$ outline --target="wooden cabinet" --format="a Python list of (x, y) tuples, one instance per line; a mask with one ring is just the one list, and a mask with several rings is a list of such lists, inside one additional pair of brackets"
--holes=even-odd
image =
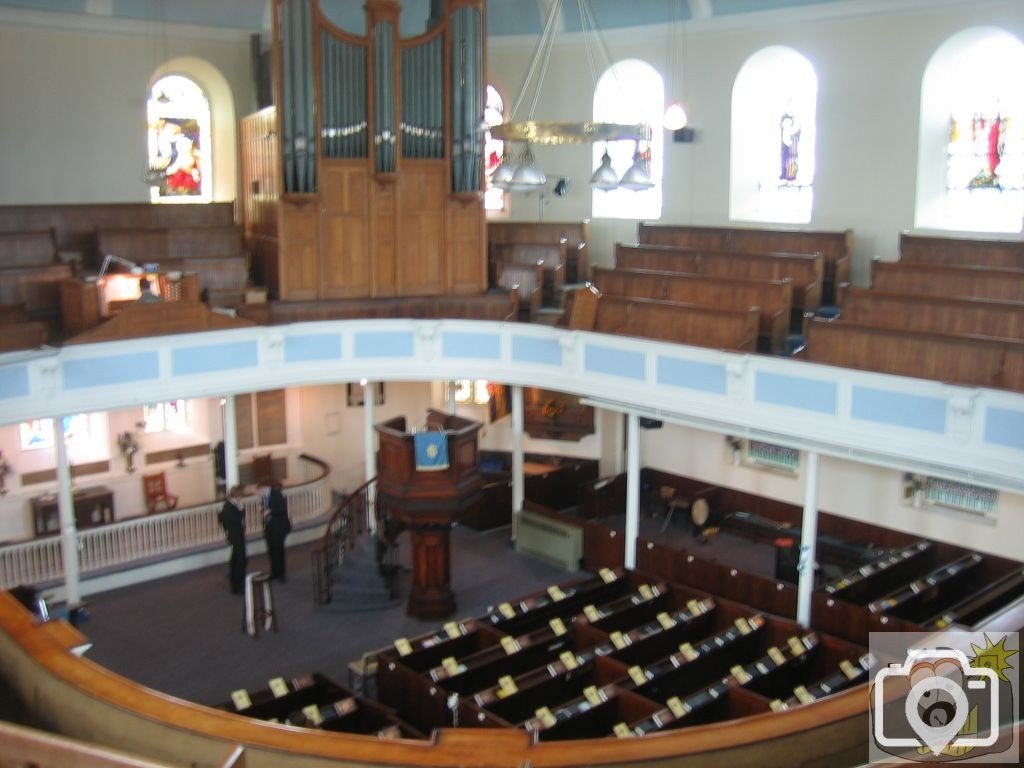
[[(108, 524), (114, 522), (113, 492), (108, 488), (99, 486), (81, 489), (73, 494), (73, 498), (76, 526), (79, 530)], [(56, 534), (60, 532), (60, 522), (57, 494), (46, 494), (31, 500), (35, 535), (40, 536)]]

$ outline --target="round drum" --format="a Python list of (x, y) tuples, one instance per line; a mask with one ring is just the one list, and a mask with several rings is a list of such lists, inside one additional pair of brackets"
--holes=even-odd
[(704, 526), (708, 521), (710, 514), (709, 506), (706, 500), (702, 498), (698, 498), (691, 504), (691, 519), (694, 525), (698, 527)]

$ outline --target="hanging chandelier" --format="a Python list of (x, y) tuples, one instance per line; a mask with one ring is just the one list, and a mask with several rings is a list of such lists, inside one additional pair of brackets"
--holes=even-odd
[[(546, 185), (546, 174), (537, 166), (531, 145), (551, 146), (616, 141), (633, 141), (635, 145), (634, 163), (620, 179), (612, 168), (607, 150), (590, 181), (595, 188), (609, 190), (621, 187), (636, 190), (653, 187), (646, 158), (640, 147), (651, 140), (651, 128), (645, 124), (624, 124), (589, 121), (585, 122), (541, 121), (533, 119), (556, 35), (555, 30), (564, 0), (553, 0), (542, 34), (510, 114), (509, 121), (489, 128), (492, 137), (505, 142), (502, 160), (492, 179), (492, 184), (499, 188), (512, 191), (533, 191)], [(592, 38), (600, 45), (599, 50), (604, 57), (606, 66), (610, 66), (610, 57), (594, 21), (588, 0), (577, 0), (588, 60), (594, 85), (597, 81)], [(515, 116), (528, 94), (532, 94), (526, 121), (515, 121)], [(515, 157), (510, 145), (515, 142), (523, 144), (521, 152)]]

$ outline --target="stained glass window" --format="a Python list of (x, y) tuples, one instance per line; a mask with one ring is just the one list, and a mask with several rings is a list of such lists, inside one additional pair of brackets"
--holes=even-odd
[[(492, 181), (495, 172), (501, 162), (504, 149), (504, 142), (491, 136), (489, 129), (485, 134), (485, 210), (505, 210), (505, 198), (503, 190), (493, 186)], [(502, 124), (504, 120), (504, 108), (503, 101), (498, 91), (491, 85), (487, 85), (484, 121), (488, 127)]]
[[(54, 447), (54, 424), (51, 418), (29, 420), (20, 424), (20, 434), (21, 450), (27, 450)], [(62, 417), (66, 444), (72, 444), (87, 440), (89, 433), (89, 422), (86, 413)]]
[(774, 46), (762, 50), (750, 57), (741, 69), (734, 85), (733, 96), (730, 197), (730, 217), (736, 219), (788, 223), (805, 223), (811, 220), (815, 166), (817, 77), (812, 66), (804, 56), (789, 48)]
[(201, 88), (193, 81), (182, 76), (173, 75), (162, 78), (153, 85), (147, 103), (147, 141), (149, 164), (147, 179), (151, 186), (151, 198), (153, 202), (210, 202), (212, 198), (210, 135), (210, 112), (209, 103)]

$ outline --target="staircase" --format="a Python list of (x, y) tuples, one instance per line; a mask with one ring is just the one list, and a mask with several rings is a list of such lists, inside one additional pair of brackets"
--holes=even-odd
[(345, 553), (343, 561), (334, 571), (332, 577), (332, 595), (329, 605), (330, 610), (341, 612), (370, 611), (393, 607), (399, 603), (397, 584), (391, 585), (396, 579), (390, 579), (384, 567), (378, 565), (378, 540), (374, 534), (364, 533), (356, 538), (354, 543)]

